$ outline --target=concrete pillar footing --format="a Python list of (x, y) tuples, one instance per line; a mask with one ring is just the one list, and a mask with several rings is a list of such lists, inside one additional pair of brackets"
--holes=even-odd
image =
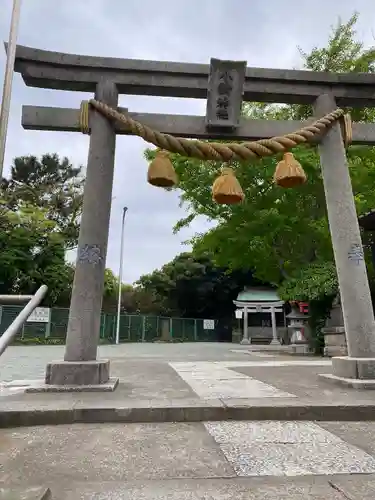
[(248, 339), (245, 338), (241, 340), (240, 344), (243, 345), (250, 345), (251, 343), (252, 342)]
[(347, 356), (340, 357), (332, 357), (332, 374), (320, 374), (319, 377), (327, 381), (340, 385), (357, 389), (375, 389), (375, 358), (358, 358)]
[(72, 386), (79, 385), (96, 385), (105, 384), (109, 382), (110, 364), (109, 360), (94, 360), (92, 361), (55, 361), (47, 364), (45, 382), (48, 385), (53, 385), (57, 386), (62, 385)]

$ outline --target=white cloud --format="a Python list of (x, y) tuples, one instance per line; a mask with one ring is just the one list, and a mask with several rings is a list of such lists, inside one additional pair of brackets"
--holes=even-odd
[[(339, 15), (346, 19), (353, 13), (353, 3), (348, 0), (337, 2), (297, 0), (252, 0), (161, 0), (157, 2), (150, 0), (87, 0), (81, 3), (74, 0), (25, 0), (23, 4), (18, 43), (43, 49), (102, 56), (209, 63), (210, 57), (248, 61), (248, 65), (264, 67), (296, 67), (299, 62), (297, 44), (306, 50), (325, 43), (331, 25), (336, 23)], [(129, 282), (136, 280), (140, 275), (159, 267), (185, 248), (180, 244), (195, 232), (204, 230), (206, 225), (204, 221), (177, 235), (172, 235), (172, 228), (176, 221), (184, 215), (184, 210), (178, 206), (178, 194), (155, 189), (146, 183), (147, 164), (142, 157), (146, 144), (137, 137), (117, 137), (116, 167), (107, 265), (117, 272), (119, 257), (120, 223), (123, 205), (130, 207), (126, 223), (125, 268), (124, 279)], [(6, 173), (14, 156), (52, 152), (68, 156), (75, 164), (86, 163), (88, 138), (80, 134), (24, 131), (21, 127), (21, 105), (26, 104), (77, 107), (85, 94), (27, 88), (19, 75), (15, 75), (6, 156)], [(161, 113), (204, 114), (205, 105), (203, 101), (122, 95), (119, 103), (133, 111), (144, 111)], [(372, 34), (374, 12), (372, 0), (357, 0), (354, 8), (361, 13), (359, 36), (368, 44), (373, 43)], [(2, 14), (0, 18), (0, 37), (6, 41), (8, 37), (12, 0), (2, 0)], [(0, 77), (2, 82), (6, 55), (0, 50)]]

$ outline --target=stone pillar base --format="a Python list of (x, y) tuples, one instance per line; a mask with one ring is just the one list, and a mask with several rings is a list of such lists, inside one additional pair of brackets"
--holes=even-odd
[(343, 357), (347, 356), (347, 347), (345, 331), (345, 327), (339, 326), (341, 327), (328, 327), (321, 329), (324, 336), (325, 345), (324, 350), (324, 356), (331, 357)]
[(308, 355), (312, 352), (310, 347), (309, 344), (303, 343), (297, 343), (289, 345), (287, 350), (288, 354), (299, 355)]
[(357, 358), (346, 356), (348, 357), (336, 357), (332, 358), (332, 374), (321, 374), (318, 376), (325, 380), (342, 385), (360, 389), (375, 389), (375, 358)]
[(115, 390), (118, 384), (119, 378), (109, 378), (109, 368), (110, 364), (108, 360), (95, 360), (93, 361), (79, 361), (75, 362), (63, 361), (50, 362), (47, 366), (45, 379), (40, 381), (34, 381), (26, 388), (25, 392), (29, 393), (50, 392), (111, 392)]
[(105, 384), (109, 382), (110, 365), (109, 360), (96, 360), (92, 361), (78, 361), (74, 362), (70, 361), (59, 361), (48, 363), (46, 370), (45, 383), (48, 385), (80, 386)]
[(251, 343), (252, 342), (248, 339), (242, 339), (240, 343), (242, 345), (250, 345)]

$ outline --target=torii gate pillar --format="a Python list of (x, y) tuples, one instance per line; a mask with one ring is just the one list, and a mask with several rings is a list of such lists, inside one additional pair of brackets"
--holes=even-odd
[[(359, 388), (367, 388), (371, 386), (375, 389), (375, 323), (366, 267), (347, 160), (339, 123), (336, 123), (321, 140), (319, 148), (329, 223), (342, 303), (344, 321), (348, 350), (348, 357), (333, 357), (332, 362), (333, 373), (320, 375), (326, 379)], [(335, 98), (329, 94), (324, 94), (317, 98), (315, 105), (315, 112), (318, 116), (326, 114), (336, 108)]]
[[(102, 302), (112, 194), (115, 154), (116, 132), (110, 121), (95, 110), (90, 118), (91, 132), (84, 195), (82, 216), (79, 236), (77, 257), (71, 301), (64, 361), (51, 362), (47, 366), (45, 383), (54, 386), (97, 386), (101, 390), (113, 390), (119, 381), (109, 378), (109, 360), (97, 360), (97, 347), (99, 338)], [(97, 85), (95, 97), (109, 105), (116, 108), (118, 104), (118, 92), (115, 84), (107, 80), (101, 80)]]

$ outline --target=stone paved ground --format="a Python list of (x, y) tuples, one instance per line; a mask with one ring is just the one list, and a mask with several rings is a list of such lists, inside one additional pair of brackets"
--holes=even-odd
[[(375, 414), (374, 422), (304, 421), (228, 421), (102, 424), (98, 423), (0, 429), (0, 499), (3, 500), (1, 487), (14, 490), (34, 486), (49, 486), (56, 500), (121, 499), (214, 499), (313, 500), (373, 500), (375, 496)], [(260, 404), (275, 406), (291, 405), (303, 401), (362, 405), (374, 404), (374, 392), (345, 390), (330, 385), (317, 378), (318, 373), (330, 372), (330, 361), (314, 358), (297, 358), (279, 354), (251, 352), (247, 349), (226, 344), (130, 344), (100, 347), (100, 355), (111, 359), (112, 375), (120, 377), (120, 386), (115, 392), (106, 394), (24, 394), (21, 380), (43, 378), (46, 362), (63, 357), (62, 347), (12, 347), (0, 359), (0, 413), (10, 409), (20, 411), (32, 407), (42, 411), (46, 408), (113, 407), (139, 406), (194, 405), (198, 404), (254, 407)]]
[(50, 488), (55, 500), (118, 499), (207, 499), (328, 500), (373, 500), (375, 496), (375, 423), (339, 423), (289, 422), (244, 422), (169, 423), (151, 424), (82, 424), (0, 430), (0, 482), (10, 489), (43, 485)]

